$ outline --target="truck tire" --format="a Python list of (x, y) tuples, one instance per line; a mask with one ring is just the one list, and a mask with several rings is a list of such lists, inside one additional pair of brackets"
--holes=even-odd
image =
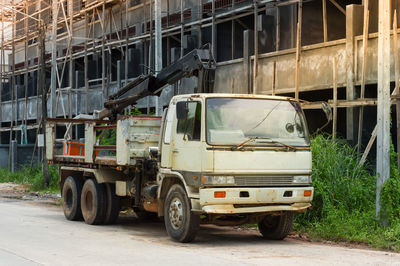
[(117, 219), (119, 215), (120, 209), (120, 200), (119, 196), (116, 195), (115, 190), (115, 184), (110, 183), (106, 183), (105, 185), (106, 197), (106, 212), (104, 222), (107, 225), (114, 224)]
[(106, 210), (106, 196), (105, 189), (103, 184), (98, 184), (95, 180), (91, 179), (87, 179), (84, 184), (82, 189), (81, 200), (81, 204), (82, 214), (84, 219), (87, 224), (93, 225), (97, 225), (103, 223), (105, 218)]
[(175, 184), (170, 188), (165, 201), (164, 206), (164, 220), (167, 232), (170, 237), (175, 240), (183, 243), (190, 242), (194, 240), (198, 231), (200, 227), (200, 216), (195, 214), (191, 211), (191, 207), (190, 202), (186, 193), (183, 187), (179, 184)]
[(258, 227), (260, 232), (265, 239), (276, 240), (282, 240), (291, 232), (293, 224), (294, 216), (294, 212), (284, 212), (282, 215), (276, 216), (269, 215), (265, 217), (258, 223)]
[(81, 220), (82, 216), (80, 200), (82, 188), (82, 181), (78, 178), (70, 176), (64, 181), (62, 192), (62, 201), (63, 209), (65, 217), (69, 220)]

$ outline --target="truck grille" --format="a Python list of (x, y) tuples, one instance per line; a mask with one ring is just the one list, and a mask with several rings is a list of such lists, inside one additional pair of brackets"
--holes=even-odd
[(293, 185), (293, 176), (236, 176), (235, 178), (235, 182), (237, 186), (276, 186)]

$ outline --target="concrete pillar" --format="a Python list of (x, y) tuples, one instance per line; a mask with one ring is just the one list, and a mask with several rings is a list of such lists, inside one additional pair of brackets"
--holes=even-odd
[(121, 71), (123, 71), (123, 62), (120, 60), (118, 60), (117, 63), (117, 80), (118, 88), (120, 89), (122, 85), (121, 82), (121, 73), (122, 75)]
[(11, 154), (9, 158), (10, 158), (11, 162), (10, 161), (11, 172), (15, 172), (16, 171), (17, 161), (17, 142), (16, 140), (12, 140), (9, 145), (9, 151)]
[[(363, 6), (359, 5), (347, 5), (346, 8), (346, 74), (347, 72), (346, 81), (346, 100), (353, 100), (357, 97), (355, 88), (354, 83), (355, 78), (354, 67), (354, 61), (355, 53), (354, 48), (355, 36), (362, 34), (363, 20)], [(354, 144), (357, 140), (357, 129), (358, 121), (357, 110), (354, 108), (346, 108), (346, 132), (347, 140)]]
[[(380, 196), (381, 188), (390, 176), (390, 105), (390, 61), (391, 57), (390, 50), (390, 35), (391, 27), (390, 0), (381, 0), (379, 3), (379, 13), (378, 48), (378, 92), (377, 115), (377, 168), (376, 215), (379, 219), (381, 209)], [(380, 221), (384, 223), (388, 221)]]
[(243, 71), (245, 80), (244, 84), (247, 84), (247, 91), (248, 93), (252, 93), (251, 62), (251, 57), (254, 52), (254, 42), (253, 31), (251, 30), (245, 30), (243, 33), (243, 42), (244, 40), (243, 47), (243, 59), (244, 57), (243, 64)]
[[(84, 77), (84, 72), (82, 71), (77, 70), (76, 69), (74, 77), (75, 76), (74, 80), (75, 82), (75, 88), (77, 89), (82, 88), (85, 86)], [(82, 100), (83, 97), (81, 97), (82, 95), (80, 91), (76, 91), (75, 94), (76, 99), (75, 100), (75, 115), (81, 114), (82, 106), (84, 106)]]
[[(171, 48), (171, 63), (172, 63), (178, 60), (181, 56), (181, 48), (179, 47), (175, 47)], [(174, 89), (174, 95), (176, 95), (180, 94), (178, 83), (176, 83), (173, 85)]]

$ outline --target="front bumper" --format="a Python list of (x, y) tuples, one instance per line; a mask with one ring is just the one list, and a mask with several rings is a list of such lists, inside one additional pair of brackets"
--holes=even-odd
[[(208, 188), (200, 189), (200, 200), (199, 202), (201, 210), (205, 213), (226, 214), (252, 213), (263, 212), (290, 211), (295, 211), (299, 212), (305, 210), (311, 206), (310, 202), (312, 201), (314, 192), (313, 187), (286, 187), (284, 188)], [(215, 192), (225, 192), (225, 198), (215, 198)], [(304, 191), (311, 191), (311, 196), (304, 196)]]

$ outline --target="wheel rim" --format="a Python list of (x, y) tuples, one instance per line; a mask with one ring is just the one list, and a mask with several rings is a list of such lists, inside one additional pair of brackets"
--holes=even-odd
[(172, 200), (169, 207), (169, 219), (171, 223), (172, 226), (175, 230), (180, 228), (182, 226), (183, 222), (183, 208), (181, 200), (178, 198), (176, 197), (172, 199)]
[(268, 229), (272, 229), (276, 227), (278, 223), (279, 217), (275, 216), (271, 216), (264, 218), (264, 220), (262, 222), (265, 228)]

